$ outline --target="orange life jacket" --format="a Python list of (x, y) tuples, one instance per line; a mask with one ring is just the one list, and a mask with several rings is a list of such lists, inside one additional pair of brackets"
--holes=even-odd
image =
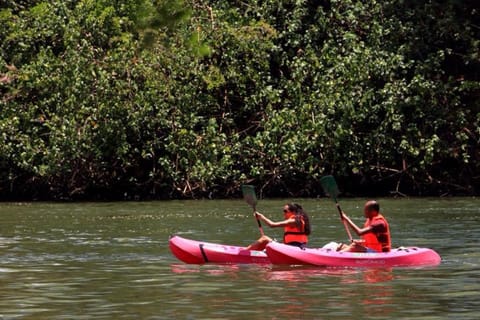
[[(293, 225), (289, 225), (284, 227), (284, 243), (287, 244), (293, 242), (305, 243), (305, 245), (308, 241), (308, 237), (307, 233), (305, 229), (305, 221), (303, 217), (299, 216), (298, 218), (300, 222), (300, 226), (297, 226), (297, 224)], [(292, 218), (290, 217), (295, 217), (295, 214), (291, 214), (287, 219)]]
[(378, 252), (389, 252), (391, 248), (391, 242), (390, 231), (388, 223), (384, 217), (380, 213), (378, 215), (366, 221), (364, 227), (368, 227), (374, 224), (379, 221), (382, 221), (386, 227), (386, 231), (379, 233), (370, 232), (363, 235), (362, 237), (364, 240), (364, 246), (365, 246)]

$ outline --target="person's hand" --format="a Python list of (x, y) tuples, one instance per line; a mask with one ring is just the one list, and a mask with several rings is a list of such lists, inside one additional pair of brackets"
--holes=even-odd
[(341, 211), (341, 219), (344, 221), (348, 219), (348, 218), (344, 211)]
[(257, 219), (259, 219), (263, 220), (265, 217), (260, 212), (256, 211), (255, 210), (254, 214)]

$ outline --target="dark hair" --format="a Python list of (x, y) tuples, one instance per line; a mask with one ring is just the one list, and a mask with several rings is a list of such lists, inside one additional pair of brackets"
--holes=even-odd
[(301, 227), (301, 219), (303, 219), (305, 225), (304, 226), (304, 230), (306, 235), (310, 235), (311, 231), (311, 228), (309, 218), (307, 214), (301, 205), (294, 203), (290, 203), (286, 205), (290, 211), (295, 213), (295, 217), (296, 223), (298, 227)]
[(380, 206), (378, 202), (374, 200), (370, 200), (372, 201), (368, 201), (367, 205), (367, 209), (377, 211), (375, 212), (380, 212)]

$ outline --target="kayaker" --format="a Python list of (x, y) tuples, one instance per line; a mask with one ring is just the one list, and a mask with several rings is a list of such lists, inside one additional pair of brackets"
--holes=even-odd
[(367, 219), (366, 220), (363, 228), (359, 228), (342, 210), (342, 219), (347, 222), (348, 226), (363, 238), (360, 240), (352, 240), (351, 245), (341, 244), (337, 247), (337, 251), (360, 252), (389, 252), (391, 248), (391, 239), (389, 225), (387, 221), (380, 212), (380, 207), (377, 201), (372, 200), (365, 202), (364, 209), (364, 214)]
[[(300, 204), (290, 203), (285, 205), (283, 209), (284, 215), (284, 220), (277, 222), (271, 220), (259, 212), (255, 212), (256, 217), (272, 228), (279, 227), (284, 227), (284, 233), (283, 242), (289, 245), (301, 247), (306, 247), (308, 240), (308, 236), (310, 233), (310, 225), (308, 216)], [(264, 250), (269, 242), (274, 241), (269, 236), (264, 235), (255, 242), (247, 247), (248, 250)]]

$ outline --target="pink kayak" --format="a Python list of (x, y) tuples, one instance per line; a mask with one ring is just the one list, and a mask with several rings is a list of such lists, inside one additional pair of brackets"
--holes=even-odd
[(271, 242), (266, 249), (267, 254), (273, 264), (306, 265), (313, 265), (335, 267), (383, 267), (406, 266), (432, 266), (440, 264), (441, 258), (434, 250), (426, 248), (410, 247), (403, 247), (394, 249), (386, 253), (361, 253), (339, 252), (332, 249), (320, 248), (308, 248), (304, 249), (275, 242)]
[(172, 236), (169, 241), (169, 246), (172, 253), (180, 260), (186, 263), (191, 264), (218, 263), (216, 264), (269, 264), (270, 260), (264, 251), (248, 250), (244, 247), (217, 244), (213, 243), (203, 242), (188, 239), (177, 236)]

